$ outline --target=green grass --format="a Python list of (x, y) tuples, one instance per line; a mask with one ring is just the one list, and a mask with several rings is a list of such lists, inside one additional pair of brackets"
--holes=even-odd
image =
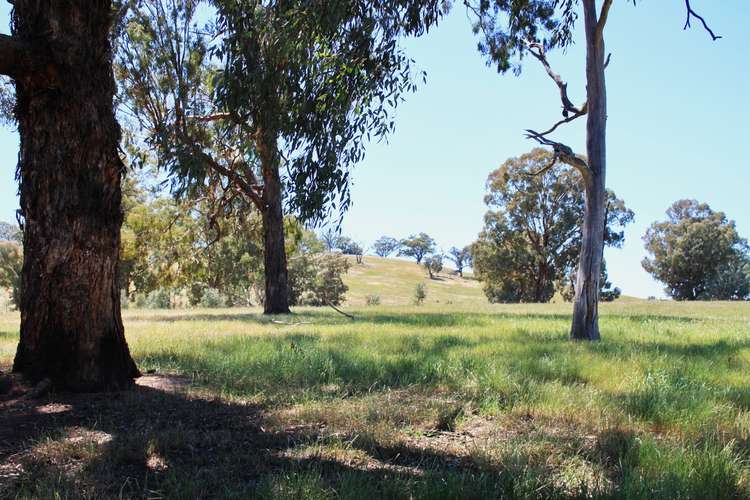
[[(350, 279), (353, 322), (328, 309), (301, 308), (290, 317), (266, 318), (258, 310), (124, 311), (129, 346), (141, 369), (187, 376), (192, 385), (185, 393), (137, 392), (113, 402), (91, 404), (64, 400), (82, 414), (43, 428), (0, 457), (0, 497), (3, 461), (19, 460), (24, 471), (4, 490), (20, 497), (89, 497), (364, 498), (749, 498), (750, 489), (750, 303), (679, 303), (626, 299), (601, 307), (601, 343), (571, 343), (567, 338), (571, 305), (490, 305), (481, 299), (481, 290), (473, 280), (428, 283), (428, 301), (423, 307), (409, 305), (411, 289), (422, 275), (415, 265), (366, 257), (364, 268), (354, 268)], [(17, 315), (0, 314), (0, 366), (10, 363), (17, 339)], [(382, 306), (364, 306), (364, 296), (380, 292)], [(92, 438), (74, 438), (102, 431), (113, 440), (103, 444)]]

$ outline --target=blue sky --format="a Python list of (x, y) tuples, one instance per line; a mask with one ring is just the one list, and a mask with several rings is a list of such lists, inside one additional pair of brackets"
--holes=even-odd
[[(698, 26), (683, 32), (684, 4), (681, 0), (644, 0), (634, 7), (632, 3), (618, 0), (613, 7), (605, 35), (612, 60), (607, 72), (609, 108), (607, 185), (636, 213), (636, 222), (627, 228), (625, 248), (606, 252), (610, 279), (629, 296), (661, 295), (661, 286), (640, 268), (644, 252), (641, 237), (650, 223), (663, 217), (668, 205), (680, 198), (697, 198), (735, 220), (741, 235), (750, 238), (750, 159), (744, 148), (750, 139), (750, 71), (747, 66), (747, 49), (750, 45), (750, 0), (693, 0), (693, 5), (724, 38), (715, 42)], [(482, 201), (487, 175), (507, 158), (525, 153), (534, 145), (522, 137), (524, 128), (544, 129), (560, 118), (558, 89), (535, 60), (527, 60), (521, 77), (501, 76), (484, 64), (464, 10), (458, 2), (451, 14), (425, 37), (405, 43), (410, 54), (428, 74), (428, 81), (396, 111), (396, 131), (387, 144), (371, 144), (366, 159), (354, 169), (353, 205), (343, 224), (343, 232), (368, 245), (383, 233), (399, 238), (422, 230), (433, 236), (444, 250), (470, 243), (480, 230), (486, 209)], [(17, 206), (15, 172), (18, 142), (12, 129), (0, 127), (0, 220), (13, 220)], [(584, 100), (582, 43), (549, 56), (552, 66), (568, 81), (571, 97), (576, 104)], [(554, 138), (583, 153), (585, 144), (583, 119), (562, 129)], [(0, 2), (0, 32), (8, 33), (9, 5)]]

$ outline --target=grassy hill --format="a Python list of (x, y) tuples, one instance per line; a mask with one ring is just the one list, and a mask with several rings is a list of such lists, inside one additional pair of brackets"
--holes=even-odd
[(365, 256), (362, 264), (357, 264), (354, 258), (350, 257), (351, 267), (345, 281), (349, 288), (347, 295), (347, 304), (353, 306), (365, 304), (367, 295), (379, 295), (382, 305), (407, 305), (413, 302), (415, 286), (419, 283), (425, 283), (427, 290), (426, 303), (444, 303), (465, 304), (479, 301), (486, 302), (480, 283), (469, 274), (464, 278), (459, 277), (454, 270), (447, 268), (433, 279), (430, 279), (425, 269), (413, 261), (372, 256)]

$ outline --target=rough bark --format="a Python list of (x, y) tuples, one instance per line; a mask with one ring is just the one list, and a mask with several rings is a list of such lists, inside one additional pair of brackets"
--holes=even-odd
[(13, 369), (34, 381), (49, 378), (57, 388), (82, 391), (120, 389), (129, 386), (139, 373), (129, 353), (121, 317), (118, 284), (118, 264), (120, 245), (122, 163), (118, 155), (120, 132), (113, 111), (114, 86), (109, 38), (111, 2), (102, 0), (72, 0), (64, 2), (16, 0), (14, 10), (14, 38), (34, 46), (34, 51), (50, 54), (44, 71), (33, 71), (15, 76), (20, 149), (18, 169), (21, 208), (24, 224), (24, 257), (21, 299), (21, 334)]
[(604, 243), (606, 158), (606, 99), (604, 43), (602, 33), (606, 15), (603, 10), (602, 25), (597, 18), (595, 0), (584, 0), (583, 4), (586, 36), (586, 53), (587, 103), (588, 107), (587, 122), (587, 151), (589, 175), (585, 179), (585, 208), (581, 250), (576, 282), (573, 318), (570, 337), (577, 340), (598, 340), (600, 336), (598, 321), (598, 306)]
[(264, 183), (263, 196), (264, 208), (262, 212), (264, 247), (265, 292), (264, 309), (264, 314), (285, 314), (290, 312), (288, 293), (288, 277), (285, 244), (282, 198), (282, 189), (279, 172), (279, 163), (275, 137), (259, 129), (256, 138), (256, 143), (260, 159)]

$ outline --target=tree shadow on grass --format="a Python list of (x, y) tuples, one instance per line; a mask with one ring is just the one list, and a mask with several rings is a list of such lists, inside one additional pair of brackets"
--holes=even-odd
[(54, 394), (42, 400), (0, 401), (0, 497), (189, 498), (326, 497), (344, 495), (350, 498), (378, 497), (433, 498), (437, 492), (446, 498), (484, 498), (512, 493), (512, 480), (496, 468), (480, 468), (461, 457), (428, 449), (369, 445), (368, 454), (355, 456), (304, 452), (328, 439), (315, 424), (285, 428), (264, 428), (264, 409), (256, 405), (196, 397), (157, 385), (151, 386), (137, 385), (132, 391), (90, 395)]
[[(160, 383), (165, 377), (151, 376), (148, 385), (140, 385), (128, 392), (89, 395), (53, 394), (42, 400), (0, 401), (0, 497), (9, 498), (367, 498), (508, 498), (527, 497), (568, 499), (590, 497), (592, 492), (550, 478), (550, 468), (530, 466), (536, 459), (520, 450), (514, 450), (510, 461), (494, 461), (425, 444), (379, 442), (376, 435), (365, 441), (354, 436), (334, 436), (320, 422), (307, 422), (301, 425), (268, 425), (263, 407), (248, 403), (204, 398), (188, 394), (179, 380), (175, 387)], [(673, 489), (649, 489), (649, 484), (637, 485), (649, 498), (668, 498)], [(694, 488), (712, 486), (677, 477), (673, 485), (689, 494)], [(724, 484), (730, 497), (741, 497), (742, 491)], [(619, 498), (617, 488), (593, 496)], [(352, 445), (326, 447), (342, 440)]]

